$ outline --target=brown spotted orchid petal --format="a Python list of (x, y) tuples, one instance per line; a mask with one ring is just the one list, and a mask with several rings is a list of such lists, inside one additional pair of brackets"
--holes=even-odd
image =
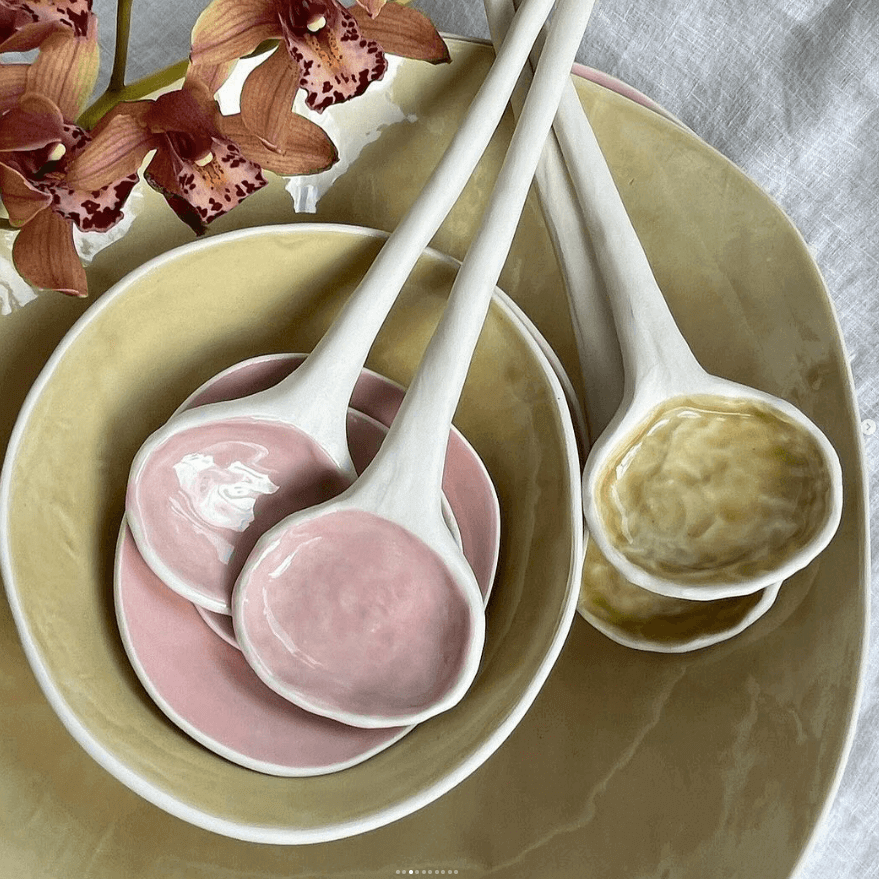
[(212, 143), (208, 162), (200, 163), (182, 157), (170, 144), (168, 149), (160, 149), (147, 168), (146, 175), (148, 182), (164, 194), (169, 204), (197, 234), (202, 234), (210, 223), (236, 206), (249, 195), (265, 186), (267, 182), (259, 166), (246, 158), (234, 143), (223, 139), (216, 139)]
[(18, 228), (23, 226), (33, 219), (37, 214), (50, 206), (52, 201), (51, 195), (36, 188), (18, 171), (4, 164), (0, 164), (0, 192), (2, 192), (2, 202), (8, 213), (10, 222), (13, 226)]
[(394, 2), (388, 2), (377, 17), (368, 13), (359, 7), (352, 7), (351, 12), (364, 36), (377, 42), (385, 52), (412, 59), (426, 61), (436, 64), (449, 62), (451, 57), (447, 47), (429, 18), (417, 10)]
[(362, 8), (366, 10), (370, 17), (375, 18), (381, 11), (387, 1), (388, 0), (355, 0)]
[(274, 6), (274, 0), (213, 0), (197, 19), (192, 32), (191, 60), (194, 65), (216, 65), (250, 54), (262, 41), (281, 37), (279, 22)]
[(16, 12), (0, 4), (0, 53), (15, 52), (26, 52), (37, 48), (56, 28), (51, 23), (33, 24), (26, 13)]
[(307, 94), (306, 105), (312, 109), (321, 112), (331, 105), (351, 99), (363, 93), (372, 81), (381, 79), (387, 68), (387, 61), (378, 43), (363, 36), (353, 15), (335, 0), (277, 0), (282, 31), (286, 48), (299, 67), (301, 77), (300, 84)]
[(66, 119), (75, 120), (84, 108), (97, 80), (99, 65), (99, 53), (96, 18), (91, 18), (86, 36), (72, 38), (65, 32), (52, 33), (42, 44), (39, 55), (29, 69), (27, 81), (28, 89), (46, 96), (57, 105)]
[(168, 150), (157, 151), (144, 174), (148, 183), (165, 197), (167, 203), (182, 220), (199, 235), (204, 233), (204, 226), (194, 208), (181, 196), (175, 192), (178, 186), (177, 177), (172, 158)]
[(118, 112), (97, 130), (89, 144), (71, 160), (67, 168), (66, 181), (71, 188), (89, 191), (100, 189), (137, 172), (149, 151), (156, 148), (163, 143), (161, 137), (150, 132), (137, 118), (143, 112), (135, 113)]
[(24, 64), (12, 64), (8, 65), (0, 65), (0, 114), (16, 106), (27, 88), (27, 78), (30, 65)]
[(238, 145), (243, 155), (264, 168), (280, 175), (299, 175), (317, 173), (328, 168), (338, 160), (337, 149), (321, 127), (301, 116), (287, 112), (285, 116), (285, 127), (280, 139), (286, 144), (285, 150), (274, 150), (267, 146), (264, 141), (252, 132), (241, 114), (223, 118), (223, 130), (227, 137)]
[(52, 210), (65, 219), (75, 224), (83, 232), (104, 232), (116, 225), (123, 217), (122, 208), (137, 181), (137, 175), (131, 175), (96, 190), (86, 191), (72, 188), (61, 179), (49, 186), (52, 197)]
[(87, 189), (72, 186), (67, 176), (67, 167), (88, 148), (90, 137), (89, 133), (71, 123), (65, 123), (61, 141), (65, 151), (56, 158), (52, 156), (41, 165), (33, 160), (33, 153), (26, 152), (9, 154), (4, 163), (11, 170), (18, 171), (23, 179), (13, 194), (15, 219), (29, 226), (34, 219), (22, 217), (27, 196), (20, 186), (25, 181), (31, 188), (49, 197), (48, 208), (67, 221), (75, 224), (83, 231), (106, 231), (122, 219), (122, 206), (138, 180), (135, 174), (115, 178), (106, 185)]
[(49, 145), (62, 142), (64, 135), (64, 120), (60, 111), (51, 100), (39, 94), (27, 93), (21, 97), (17, 105), (0, 116), (0, 153), (38, 150)]
[(288, 117), (292, 115), (292, 105), (300, 80), (299, 70), (283, 47), (278, 47), (270, 57), (249, 74), (243, 86), (241, 98), (241, 115), (246, 126), (261, 138), (268, 146), (283, 150), (286, 146), (284, 139), (289, 131)]
[(24, 14), (34, 24), (47, 23), (72, 30), (73, 34), (81, 37), (86, 35), (92, 14), (92, 0), (0, 0), (0, 5), (11, 12)]
[(78, 297), (85, 297), (88, 293), (86, 275), (74, 245), (71, 224), (53, 210), (43, 210), (21, 229), (15, 239), (12, 252), (14, 265), (21, 276), (32, 285), (39, 288), (56, 290)]
[(50, 0), (39, 2), (23, 2), (19, 0), (0, 0), (0, 53), (13, 52), (25, 52), (38, 48), (51, 33), (60, 32), (75, 36), (85, 36), (92, 18), (90, 0), (75, 0), (69, 3)]

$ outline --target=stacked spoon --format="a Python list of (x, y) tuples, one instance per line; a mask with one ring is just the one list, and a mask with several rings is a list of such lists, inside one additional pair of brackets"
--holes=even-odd
[[(213, 611), (232, 612), (235, 637), (251, 667), (272, 690), (307, 711), (354, 726), (382, 729), (417, 723), (456, 705), (478, 674), (485, 632), (482, 592), (442, 513), (441, 484), (449, 430), (496, 283), (509, 250), (536, 166), (592, 6), (579, 0), (559, 0), (522, 114), (478, 232), (459, 271), (446, 308), (394, 422), (374, 461), (358, 476), (349, 452), (345, 421), (349, 399), (372, 342), (412, 267), (461, 191), (496, 126), (551, 3), (546, 0), (527, 0), (513, 22), (493, 68), (440, 165), (315, 350), (289, 378), (259, 394), (181, 411), (148, 439), (132, 463), (125, 514), (143, 559), (166, 584)], [(209, 503), (212, 520), (173, 508), (174, 483), (192, 482), (199, 497), (216, 498), (200, 481), (218, 453), (257, 491), (253, 508), (228, 528), (227, 507)], [(202, 537), (216, 547), (218, 535), (244, 535), (210, 566), (208, 582), (187, 568)], [(268, 521), (254, 511), (266, 498), (277, 498)], [(269, 480), (258, 464), (271, 458), (278, 481)], [(258, 451), (247, 460), (239, 460), (241, 445)]]
[[(590, 536), (579, 610), (595, 626), (619, 642), (641, 649), (675, 653), (702, 647), (735, 635), (769, 609), (784, 579), (806, 566), (827, 545), (838, 527), (842, 506), (842, 474), (836, 453), (820, 429), (791, 403), (764, 392), (708, 374), (700, 367), (674, 322), (574, 89), (567, 84), (537, 182), (567, 282), (587, 398), (587, 415), (593, 442), (583, 473), (584, 513)], [(495, 43), (502, 37), (515, 10), (514, 0), (484, 0)], [(679, 620), (699, 618), (700, 627), (682, 626), (680, 636), (645, 637), (642, 625), (653, 616), (667, 619), (666, 634)]]

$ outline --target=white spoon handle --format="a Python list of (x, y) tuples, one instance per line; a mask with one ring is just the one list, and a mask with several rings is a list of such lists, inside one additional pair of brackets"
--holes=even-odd
[[(571, 84), (562, 96), (554, 129), (569, 170), (594, 247), (597, 262), (604, 279), (617, 330), (623, 361), (627, 396), (643, 381), (657, 381), (656, 371), (670, 368), (673, 375), (680, 376), (692, 369), (701, 371), (671, 314), (623, 203), (593, 131), (574, 88)], [(665, 381), (669, 376), (663, 376), (657, 380)]]
[[(548, 138), (535, 175), (535, 181), (547, 226), (563, 275), (577, 348), (586, 402), (583, 414), (587, 422), (590, 439), (597, 437), (610, 421), (622, 400), (624, 376), (620, 348), (603, 278), (598, 268), (593, 245), (555, 133)], [(516, 11), (514, 0), (483, 0), (493, 42), (496, 47), (501, 45)], [(521, 111), (527, 85), (532, 76), (526, 71), (510, 103), (517, 118)], [(569, 116), (565, 107), (560, 107), (553, 126), (559, 126)], [(539, 54), (534, 47), (530, 68), (535, 68)]]
[(398, 515), (401, 509), (416, 517), (439, 497), (448, 433), (496, 283), (505, 262), (564, 84), (569, 80), (570, 71), (593, 5), (592, 0), (560, 0), (554, 13), (546, 44), (524, 107), (480, 227), (456, 278), (445, 310), (383, 446), (360, 481), (379, 486), (383, 513)]
[[(391, 235), (356, 289), (304, 364), (276, 389), (278, 398), (287, 393), (306, 404), (295, 408), (305, 411), (310, 408), (315, 414), (328, 413), (344, 426), (344, 417), (351, 394), (375, 337), (414, 266), (463, 190), (498, 125), (533, 44), (553, 4), (553, 0), (526, 0), (511, 26), (508, 35), (460, 127), (417, 199)], [(325, 401), (318, 407), (306, 405), (316, 397)], [(323, 437), (327, 431), (319, 424), (314, 434)]]

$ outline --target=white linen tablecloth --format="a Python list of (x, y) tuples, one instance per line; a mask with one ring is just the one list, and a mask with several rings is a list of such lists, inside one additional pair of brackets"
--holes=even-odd
[[(879, 590), (879, 510), (879, 432), (879, 352), (875, 343), (879, 320), (879, 1), (871, 0), (598, 0), (578, 60), (625, 81), (658, 102), (741, 168), (778, 201), (805, 237), (824, 275), (840, 319), (856, 382), (871, 487), (873, 595)], [(879, 876), (879, 621), (872, 622), (867, 679), (853, 748), (836, 800), (818, 832), (797, 879), (866, 879)], [(129, 79), (144, 75), (187, 55), (190, 27), (207, 0), (177, 0), (176, 4), (135, 2)], [(480, 0), (415, 0), (443, 32), (487, 38), (487, 25)], [(107, 79), (112, 53), (113, 0), (94, 0), (102, 23), (103, 81)]]

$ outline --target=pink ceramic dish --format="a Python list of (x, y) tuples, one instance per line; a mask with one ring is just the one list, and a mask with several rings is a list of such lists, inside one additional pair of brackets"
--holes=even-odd
[[(412, 727), (370, 730), (348, 726), (304, 712), (267, 688), (254, 674), (239, 651), (228, 640), (231, 634), (214, 615), (201, 615), (192, 604), (165, 586), (143, 562), (126, 527), (122, 527), (117, 551), (115, 589), (117, 618), (125, 649), (139, 679), (154, 701), (174, 723), (207, 748), (234, 762), (272, 775), (301, 776), (325, 774), (356, 765), (401, 739)], [(444, 489), (460, 529), (462, 546), (487, 600), (495, 572), (499, 547), (499, 508), (496, 494), (482, 462), (459, 432), (452, 433)], [(296, 355), (278, 355), (253, 359), (228, 370), (211, 380), (184, 403), (184, 407), (249, 393), (276, 383), (303, 359)], [(376, 374), (365, 370), (352, 399), (355, 408), (388, 425), (403, 398), (403, 388)], [(348, 424), (368, 425), (368, 420), (352, 416)]]

